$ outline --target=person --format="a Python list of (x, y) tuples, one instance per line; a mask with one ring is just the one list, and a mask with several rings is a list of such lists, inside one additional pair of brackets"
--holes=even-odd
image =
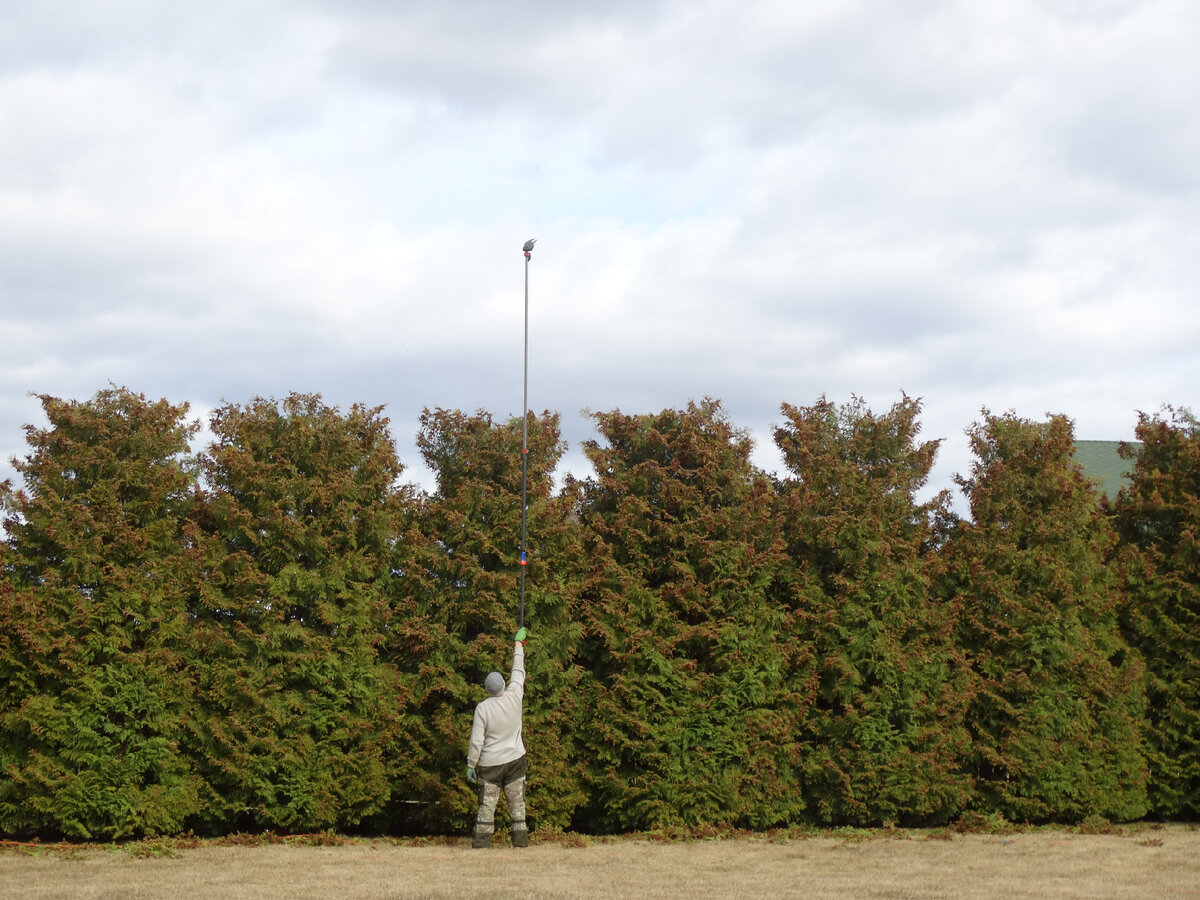
[(514, 849), (528, 846), (525, 799), (527, 761), (522, 736), (522, 709), (525, 677), (524, 660), (525, 628), (521, 627), (515, 637), (512, 671), (507, 687), (500, 672), (491, 672), (483, 682), (489, 696), (476, 705), (467, 756), (467, 780), (477, 787), (479, 800), (472, 845), (476, 850), (490, 847), (494, 829), (494, 816), (501, 791), (506, 795), (511, 823), (511, 842)]

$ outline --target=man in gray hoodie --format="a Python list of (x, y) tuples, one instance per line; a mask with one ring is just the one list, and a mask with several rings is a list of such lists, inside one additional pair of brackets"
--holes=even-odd
[(479, 849), (490, 847), (494, 829), (494, 815), (501, 791), (506, 795), (511, 823), (511, 841), (514, 848), (526, 847), (528, 843), (525, 809), (526, 752), (522, 739), (522, 709), (525, 674), (523, 657), (526, 632), (523, 626), (515, 636), (512, 670), (507, 688), (501, 673), (492, 671), (483, 682), (489, 696), (476, 706), (467, 757), (467, 780), (478, 787), (479, 802), (472, 847)]

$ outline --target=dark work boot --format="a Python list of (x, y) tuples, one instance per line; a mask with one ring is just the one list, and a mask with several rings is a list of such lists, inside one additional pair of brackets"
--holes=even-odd
[(511, 826), (510, 833), (512, 847), (517, 848), (524, 848), (528, 846), (529, 840), (529, 836), (528, 831), (524, 822), (518, 822), (514, 821)]
[(490, 825), (484, 825), (478, 822), (474, 828), (472, 847), (474, 849), (485, 849), (490, 848), (494, 827)]

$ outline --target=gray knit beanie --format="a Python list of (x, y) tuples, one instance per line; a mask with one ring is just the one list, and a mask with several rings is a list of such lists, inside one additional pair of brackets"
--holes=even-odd
[(491, 696), (499, 696), (505, 690), (505, 682), (502, 675), (498, 672), (491, 672), (486, 678), (484, 682), (484, 687)]

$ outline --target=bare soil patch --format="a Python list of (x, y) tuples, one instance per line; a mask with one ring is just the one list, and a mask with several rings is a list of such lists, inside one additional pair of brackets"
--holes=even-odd
[(270, 843), (244, 846), (194, 841), (72, 848), (5, 847), (0, 854), (0, 896), (7, 898), (316, 898), (594, 898), (839, 898), (1097, 898), (1200, 897), (1200, 830), (1182, 825), (1112, 834), (1040, 831), (1002, 835), (916, 832), (827, 833), (816, 836), (776, 838), (765, 836), (672, 842), (628, 838), (605, 840), (569, 836), (518, 851), (503, 847), (474, 852), (465, 841), (415, 842), (356, 840), (329, 846)]

